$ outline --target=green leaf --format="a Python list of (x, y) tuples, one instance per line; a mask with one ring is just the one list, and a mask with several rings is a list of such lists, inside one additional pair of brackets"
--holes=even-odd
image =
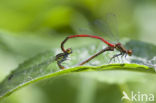
[(144, 58), (151, 59), (155, 56), (156, 56), (156, 45), (155, 45), (148, 43), (143, 42), (134, 40), (131, 41), (126, 43), (126, 47), (131, 48), (133, 51), (133, 55), (136, 56)]
[[(9, 76), (4, 79), (0, 84), (0, 99), (1, 99), (10, 94), (18, 89), (22, 87), (40, 80), (53, 77), (62, 75), (63, 74), (69, 74), (74, 72), (91, 71), (97, 71), (112, 70), (110, 71), (117, 70), (135, 71), (140, 72), (156, 74), (154, 68), (151, 68), (143, 65), (135, 64), (114, 64), (104, 65), (101, 64), (107, 63), (107, 59), (104, 59), (105, 55), (109, 57), (110, 55), (111, 57), (113, 53), (105, 53), (99, 56), (92, 61), (90, 61), (94, 63), (89, 63), (86, 65), (96, 65), (94, 66), (78, 66), (73, 68), (69, 68), (64, 70), (60, 70), (57, 66), (55, 61), (55, 57), (56, 53), (54, 50), (50, 50), (50, 51), (45, 52), (27, 61), (20, 65), (19, 66), (18, 68), (11, 72)], [(103, 49), (99, 47), (103, 47), (103, 44), (94, 44), (96, 45), (91, 45), (87, 46), (84, 48), (80, 48), (74, 51), (75, 52), (71, 55), (72, 61), (68, 61), (65, 63), (63, 64), (69, 63), (67, 64), (71, 64), (67, 66), (72, 66), (72, 67), (80, 61), (83, 60), (89, 56), (94, 54), (96, 52), (101, 49)], [(96, 66), (98, 65), (102, 65), (102, 66)]]
[(148, 43), (143, 42), (134, 40), (131, 41), (126, 43), (126, 47), (131, 48), (133, 51), (133, 55), (131, 59), (131, 63), (136, 63), (145, 65), (151, 67), (156, 68), (156, 45), (155, 45)]
[(55, 68), (49, 69), (48, 66), (50, 62), (46, 62), (48, 63), (42, 63), (34, 65), (31, 66), (33, 67), (24, 68), (23, 67), (21, 71), (20, 68), (17, 68), (17, 70), (11, 73), (11, 75), (0, 84), (0, 94), (1, 98), (2, 98), (7, 95), (8, 95), (14, 91), (24, 86), (29, 84), (43, 79), (52, 77), (57, 76), (64, 74), (75, 72), (90, 71), (95, 71), (112, 70), (124, 70), (139, 71), (153, 73), (155, 73), (154, 69), (141, 65), (133, 64), (115, 64), (99, 66), (95, 67), (89, 66), (84, 66), (72, 68), (67, 69), (63, 70), (55, 70)]

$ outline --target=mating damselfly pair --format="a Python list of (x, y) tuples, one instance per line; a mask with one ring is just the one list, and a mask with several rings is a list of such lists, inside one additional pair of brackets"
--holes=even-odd
[[(112, 56), (109, 62), (109, 64), (112, 60), (113, 59), (120, 56), (122, 57), (124, 56), (126, 57), (127, 55), (131, 56), (132, 54), (132, 50), (127, 50), (119, 41), (119, 39), (116, 43), (112, 43), (100, 36), (95, 35), (91, 34), (77, 34), (79, 35), (75, 35), (67, 36), (61, 43), (61, 47), (62, 53), (58, 53), (60, 54), (56, 55), (56, 59), (54, 60), (56, 60), (59, 67), (59, 68), (64, 69), (64, 66), (62, 66), (62, 62), (66, 61), (68, 56), (71, 54), (72, 54), (72, 49), (70, 48), (65, 49), (64, 46), (64, 45), (69, 39), (78, 38), (87, 38), (85, 37), (91, 38), (98, 39), (100, 40), (108, 46), (103, 49), (99, 51), (87, 59), (81, 62), (79, 65), (84, 65), (84, 64), (89, 62), (94, 59), (94, 58), (107, 51), (112, 51), (116, 50), (120, 52), (119, 53)], [(117, 35), (116, 33), (116, 37), (115, 37), (113, 33), (112, 33), (110, 28), (111, 28), (105, 21), (103, 26), (103, 23), (102, 25), (100, 24), (101, 22), (100, 20), (100, 23), (97, 22), (99, 22), (98, 20), (95, 24), (97, 25), (98, 23), (98, 26), (95, 26), (99, 29), (100, 28), (101, 33), (103, 33), (108, 34), (106, 35), (111, 35), (111, 37), (109, 36), (109, 38), (116, 38), (117, 36)], [(115, 15), (109, 15), (110, 18)], [(112, 22), (112, 20), (109, 21)], [(107, 31), (109, 32), (105, 32), (106, 31)], [(105, 31), (103, 32), (103, 31), (103, 30)], [(114, 24), (113, 25), (114, 27)]]
[(65, 50), (64, 45), (67, 41), (67, 40), (78, 37), (86, 37), (98, 39), (105, 43), (107, 46), (107, 47), (103, 49), (87, 59), (80, 63), (79, 65), (82, 65), (90, 61), (99, 55), (107, 51), (114, 51), (115, 49), (120, 52), (118, 53), (120, 54), (117, 54), (113, 55), (111, 59), (110, 58), (110, 63), (112, 60), (113, 59), (119, 56), (127, 56), (127, 55), (131, 56), (132, 54), (132, 50), (128, 50), (124, 48), (124, 46), (120, 43), (118, 43), (114, 44), (110, 43), (103, 38), (98, 36), (86, 34), (80, 34), (78, 35), (72, 35), (67, 37), (63, 40), (61, 44), (61, 48), (63, 52), (64, 53), (58, 53), (60, 54), (56, 55), (56, 60), (59, 67), (59, 68), (64, 69), (64, 68), (65, 67), (60, 64), (65, 61), (66, 59), (67, 61), (68, 54), (69, 56), (72, 52), (72, 49), (70, 48), (66, 49)]

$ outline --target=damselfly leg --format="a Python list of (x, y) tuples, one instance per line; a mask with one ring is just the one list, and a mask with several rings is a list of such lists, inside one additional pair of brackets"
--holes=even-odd
[(111, 61), (117, 57), (121, 56), (122, 55), (124, 54), (122, 53), (118, 54), (116, 54), (110, 59), (109, 63), (110, 65)]

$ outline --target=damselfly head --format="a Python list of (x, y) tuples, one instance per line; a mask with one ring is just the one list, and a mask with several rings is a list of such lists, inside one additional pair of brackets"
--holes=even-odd
[(71, 54), (72, 53), (72, 49), (70, 48), (69, 47), (66, 51), (66, 53)]
[(133, 52), (131, 51), (133, 50), (127, 50), (127, 54), (130, 56), (131, 56)]

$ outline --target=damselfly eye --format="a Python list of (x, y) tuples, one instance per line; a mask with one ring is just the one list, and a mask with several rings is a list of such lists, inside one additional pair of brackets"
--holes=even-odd
[(128, 50), (127, 53), (130, 57), (132, 54), (132, 50)]
[(69, 48), (65, 51), (69, 54), (73, 53), (72, 52), (72, 50), (73, 49)]

